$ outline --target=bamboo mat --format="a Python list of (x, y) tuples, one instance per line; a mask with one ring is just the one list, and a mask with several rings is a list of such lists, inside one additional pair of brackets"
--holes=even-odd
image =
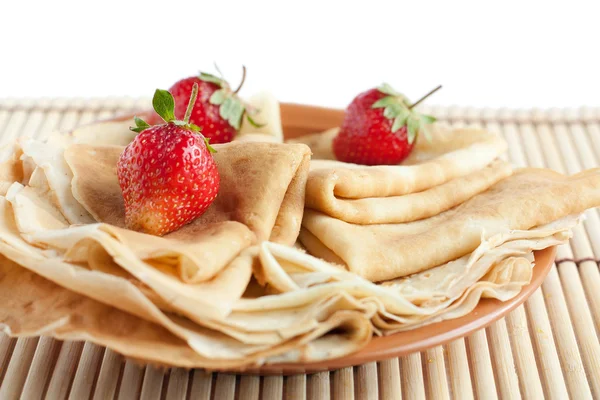
[[(543, 285), (527, 302), (503, 319), (471, 336), (422, 353), (336, 371), (309, 375), (257, 377), (175, 369), (164, 371), (127, 362), (113, 352), (89, 343), (56, 341), (49, 338), (10, 339), (0, 334), (0, 399), (70, 398), (75, 399), (141, 398), (146, 399), (390, 399), (472, 399), (543, 399), (600, 399), (600, 275), (598, 265), (600, 257), (600, 219), (597, 211), (592, 209), (583, 225), (575, 229), (572, 242), (559, 248), (556, 263)], [(569, 174), (600, 165), (600, 109), (550, 110), (504, 110), (431, 107), (427, 111), (456, 125), (478, 125), (503, 134), (509, 144), (508, 158), (517, 166), (547, 167)], [(3, 142), (21, 135), (42, 137), (54, 129), (65, 129), (122, 112), (147, 107), (148, 100), (115, 99), (0, 100), (0, 137)]]

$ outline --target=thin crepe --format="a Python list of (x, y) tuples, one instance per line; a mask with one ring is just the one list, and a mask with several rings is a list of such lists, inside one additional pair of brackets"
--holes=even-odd
[(570, 229), (578, 222), (577, 216), (569, 216), (553, 223), (527, 231), (507, 231), (484, 240), (473, 253), (459, 259), (404, 279), (376, 284), (295, 249), (270, 243), (263, 243), (261, 250), (261, 270), (256, 273), (262, 283), (271, 286), (277, 294), (250, 301), (242, 299), (234, 305), (234, 310), (267, 310), (316, 301), (327, 293), (343, 290), (360, 302), (374, 304), (378, 310), (371, 318), (378, 332), (385, 334), (451, 318), (456, 318), (471, 312), (481, 297), (495, 298), (505, 301), (513, 297), (531, 280), (532, 251), (564, 243), (571, 237)]
[(419, 138), (410, 156), (400, 166), (364, 166), (336, 161), (331, 150), (331, 142), (337, 133), (337, 129), (289, 141), (304, 143), (311, 147), (314, 159), (307, 184), (306, 206), (347, 222), (363, 224), (408, 222), (435, 215), (461, 203), (509, 175), (512, 171), (507, 163), (495, 160), (506, 150), (506, 143), (498, 136), (485, 130), (473, 129), (451, 129), (443, 125), (437, 124), (431, 127), (431, 140)]
[[(309, 168), (310, 152), (307, 146), (257, 142), (245, 143), (232, 143), (214, 146), (218, 152), (214, 154), (221, 178), (221, 186), (217, 198), (204, 215), (195, 220), (193, 224), (219, 223), (225, 221), (237, 221), (247, 226), (256, 236), (257, 241), (269, 240), (291, 245), (295, 242), (299, 231), (303, 212), (305, 185)], [(72, 191), (74, 196), (97, 221), (104, 222), (120, 227), (124, 227), (124, 207), (121, 192), (116, 174), (116, 164), (123, 147), (104, 146), (72, 145), (65, 152), (65, 157), (74, 174)]]
[[(318, 211), (347, 222), (358, 224), (376, 224), (409, 222), (434, 216), (464, 202), (477, 194), (486, 190), (492, 185), (509, 176), (512, 172), (512, 168), (508, 163), (497, 160), (484, 168), (418, 192), (395, 196), (381, 197), (349, 198), (335, 196), (336, 187), (340, 182), (353, 180), (365, 172), (364, 170), (338, 168), (312, 171), (307, 182), (306, 207)], [(367, 170), (367, 174), (376, 179), (374, 175)]]
[(482, 235), (490, 236), (502, 231), (518, 229), (525, 230), (552, 222), (568, 215), (575, 214), (600, 205), (600, 169), (588, 170), (576, 175), (567, 177), (551, 170), (535, 169), (523, 169), (496, 184), (487, 191), (472, 198), (459, 206), (433, 217), (404, 224), (358, 225), (348, 223), (308, 209), (303, 220), (303, 230), (309, 234), (308, 239), (301, 233), (300, 240), (310, 253), (327, 260), (342, 262), (350, 271), (372, 281), (383, 281), (405, 276), (437, 266), (470, 253), (480, 244)]
[(9, 189), (6, 197), (12, 206), (19, 231), (29, 241), (45, 247), (51, 247), (65, 251), (87, 238), (113, 238), (128, 249), (134, 257), (170, 272), (184, 283), (198, 283), (211, 279), (227, 265), (244, 249), (250, 245), (254, 237), (247, 227), (240, 223), (232, 221), (224, 221), (219, 223), (189, 224), (168, 236), (160, 237), (136, 232), (106, 224), (90, 224), (70, 227), (57, 209), (30, 187), (15, 183)]
[[(67, 288), (161, 325), (177, 336), (185, 340), (197, 352), (205, 357), (249, 362), (260, 354), (277, 354), (278, 359), (285, 356), (280, 354), (293, 343), (303, 340), (323, 341), (318, 336), (327, 332), (327, 326), (340, 318), (336, 311), (359, 311), (357, 317), (365, 322), (364, 307), (350, 304), (343, 294), (334, 294), (318, 303), (294, 309), (258, 314), (230, 313), (232, 302), (240, 297), (249, 283), (251, 266), (256, 257), (247, 251), (234, 260), (212, 280), (192, 285), (182, 284), (174, 269), (157, 252), (165, 239), (153, 237), (146, 250), (151, 251), (155, 258), (141, 260), (139, 243), (121, 243), (124, 236), (146, 236), (104, 224), (91, 224), (67, 228), (54, 216), (60, 211), (47, 212), (54, 207), (49, 200), (37, 197), (37, 192), (16, 182), (9, 188), (8, 201), (0, 198), (4, 216), (0, 221), (0, 252), (27, 268)], [(177, 243), (170, 239), (171, 251), (177, 250)], [(181, 317), (170, 313), (184, 314), (197, 323)], [(191, 246), (203, 245), (192, 241)]]
[[(357, 323), (366, 321), (360, 312), (348, 314), (342, 298), (333, 296), (327, 300), (325, 305), (301, 318), (298, 309), (288, 311), (294, 318), (285, 317), (287, 312), (279, 313), (276, 324), (264, 323), (265, 315), (250, 316), (236, 315), (231, 323), (225, 322), (218, 323), (228, 314), (233, 301), (241, 296), (249, 281), (251, 266), (255, 259), (252, 252), (247, 251), (235, 260), (215, 279), (192, 287), (193, 293), (189, 294), (181, 287), (175, 292), (175, 296), (165, 296), (166, 291), (171, 285), (164, 280), (158, 293), (150, 292), (136, 281), (134, 275), (123, 271), (115, 270), (118, 264), (107, 264), (106, 260), (123, 257), (129, 271), (135, 272), (143, 263), (132, 257), (126, 246), (120, 246), (114, 239), (104, 238), (109, 241), (97, 241), (112, 254), (98, 257), (98, 246), (90, 247), (95, 237), (88, 235), (81, 241), (77, 241), (70, 253), (80, 257), (75, 264), (68, 263), (54, 250), (42, 250), (31, 246), (19, 237), (15, 222), (11, 222), (10, 203), (0, 198), (3, 211), (0, 235), (0, 252), (15, 262), (69, 289), (137, 316), (161, 325), (177, 336), (185, 340), (193, 350), (212, 361), (203, 361), (203, 365), (207, 366), (226, 360), (240, 364), (255, 362), (260, 355), (271, 354), (282, 357), (291, 342), (319, 340), (320, 335), (327, 333), (332, 323), (346, 324), (349, 317)], [(194, 297), (194, 301), (190, 303), (196, 324), (175, 315), (164, 313), (148, 300), (156, 300), (156, 293), (175, 311), (181, 311), (181, 302), (187, 297)], [(235, 327), (240, 324), (255, 326), (253, 333), (247, 333)], [(93, 268), (88, 269), (82, 266), (91, 254), (95, 255)], [(226, 335), (202, 327), (216, 327)], [(345, 316), (335, 315), (340, 306)], [(89, 227), (63, 229), (70, 232)], [(145, 274), (153, 275), (152, 269), (146, 269)], [(87, 248), (94, 249), (93, 253), (82, 251)], [(67, 238), (66, 243), (73, 242)], [(359, 331), (365, 333), (364, 327)]]
[(273, 362), (297, 362), (316, 361), (348, 354), (364, 346), (371, 337), (371, 327), (367, 319), (357, 312), (341, 311), (334, 314), (317, 329), (306, 335), (297, 337), (281, 346), (239, 359), (208, 358), (199, 354), (183, 340), (177, 337), (161, 326), (144, 320), (63, 288), (3, 258), (0, 264), (0, 329), (9, 335), (21, 337), (48, 335), (64, 340), (87, 340), (112, 349), (128, 357), (157, 364), (190, 368), (194, 367), (215, 369), (234, 368)]
[(52, 197), (56, 206), (60, 209), (65, 218), (72, 224), (84, 224), (94, 222), (93, 218), (86, 210), (73, 196), (71, 189), (71, 182), (73, 175), (63, 156), (64, 148), (62, 144), (52, 142), (48, 143), (44, 143), (30, 138), (19, 138), (18, 142), (25, 156), (29, 157), (44, 174), (50, 189)]

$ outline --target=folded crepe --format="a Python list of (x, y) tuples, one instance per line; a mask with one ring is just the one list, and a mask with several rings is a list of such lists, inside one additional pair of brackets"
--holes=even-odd
[[(222, 145), (214, 145), (217, 151), (214, 155), (221, 179), (221, 186), (216, 200), (202, 216), (194, 221), (191, 225), (235, 221), (245, 224), (255, 234), (258, 241), (269, 240), (292, 245), (296, 240), (301, 222), (303, 211), (305, 185), (309, 168), (310, 152), (307, 146), (259, 142), (242, 143), (233, 142)], [(121, 227), (125, 226), (123, 199), (116, 174), (116, 164), (123, 148), (118, 146), (95, 146), (76, 144), (68, 147), (64, 154), (66, 161), (73, 172), (72, 193), (79, 203), (98, 221)]]
[(376, 307), (377, 311), (371, 318), (377, 333), (387, 334), (447, 319), (460, 317), (472, 311), (482, 297), (494, 298), (505, 301), (519, 293), (522, 287), (530, 282), (533, 257), (532, 251), (564, 243), (571, 237), (570, 229), (578, 223), (578, 216), (570, 216), (549, 224), (525, 231), (506, 231), (485, 239), (471, 254), (408, 278), (376, 284), (315, 257), (293, 248), (266, 242), (261, 245), (259, 270), (254, 273), (262, 284), (270, 286), (276, 294), (255, 299), (242, 299), (233, 305), (234, 312), (272, 310), (316, 302), (334, 292), (344, 291), (359, 303)]
[(398, 278), (429, 269), (470, 253), (480, 245), (483, 235), (488, 236), (506, 230), (526, 230), (600, 205), (600, 169), (587, 170), (579, 174), (568, 177), (550, 170), (538, 169), (522, 169), (466, 202), (441, 214), (414, 222), (373, 225), (359, 225), (348, 223), (319, 212), (307, 210), (303, 222), (303, 228), (299, 239), (310, 253), (329, 261), (343, 265), (352, 272), (372, 281), (380, 281)]
[[(175, 270), (153, 260), (140, 260), (128, 245), (120, 242), (118, 229), (105, 224), (94, 224), (58, 229), (45, 229), (54, 218), (44, 210), (43, 199), (35, 198), (35, 192), (15, 182), (6, 198), (0, 197), (0, 253), (23, 267), (69, 290), (163, 327), (182, 340), (202, 358), (190, 361), (167, 358), (151, 358), (152, 352), (144, 357), (136, 353), (134, 357), (172, 365), (213, 367), (245, 365), (253, 363), (269, 362), (271, 356), (279, 360), (305, 360), (327, 356), (321, 343), (332, 339), (321, 337), (338, 328), (347, 334), (343, 346), (335, 350), (341, 355), (354, 351), (365, 343), (370, 335), (370, 324), (362, 306), (348, 306), (348, 301), (343, 294), (335, 293), (316, 304), (268, 313), (255, 313), (231, 312), (232, 304), (241, 297), (249, 284), (252, 266), (256, 261), (254, 250), (250, 248), (237, 257), (211, 280), (195, 284), (183, 283)], [(71, 328), (66, 324), (55, 336), (61, 338), (79, 338), (68, 333)], [(120, 343), (107, 343), (92, 336), (90, 340), (110, 346), (129, 355), (129, 351), (123, 351)], [(20, 226), (33, 227), (36, 220), (38, 227), (27, 232), (19, 231)], [(13, 334), (22, 335), (12, 322), (4, 322), (13, 328)], [(67, 321), (68, 315), (63, 315), (61, 320)], [(116, 333), (111, 340), (118, 340)], [(51, 329), (47, 334), (55, 334)]]
[[(158, 324), (142, 319), (66, 289), (27, 270), (3, 257), (0, 261), (0, 330), (12, 336), (22, 337), (47, 335), (64, 340), (86, 340), (112, 349), (128, 357), (155, 364), (191, 368), (227, 369), (274, 362), (302, 362), (317, 361), (348, 354), (364, 346), (371, 338), (371, 325), (360, 312), (340, 311), (334, 314), (309, 334), (296, 337), (279, 347), (267, 347), (259, 352), (239, 358), (213, 357), (203, 356), (186, 342)], [(203, 337), (214, 343), (206, 348), (216, 355), (220, 350), (235, 349), (235, 344), (213, 331), (204, 330)]]
[(290, 141), (309, 145), (314, 153), (306, 190), (306, 207), (318, 211), (347, 222), (365, 224), (408, 222), (432, 216), (460, 204), (511, 174), (511, 165), (497, 159), (506, 149), (506, 143), (497, 135), (481, 129), (451, 129), (444, 125), (436, 124), (431, 127), (430, 141), (420, 137), (410, 155), (400, 166), (364, 166), (336, 161), (331, 148), (331, 142), (339, 130), (334, 129), (318, 134), (298, 138)]
[[(176, 311), (195, 319), (200, 319), (214, 308), (198, 309), (197, 305), (204, 303), (203, 294), (197, 291), (195, 284), (213, 279), (245, 249), (254, 242), (269, 239), (286, 243), (294, 243), (300, 227), (304, 182), (307, 174), (309, 153), (306, 146), (263, 143), (233, 144), (219, 146), (222, 182), (219, 198), (203, 217), (162, 238), (131, 231), (118, 227), (124, 225), (123, 206), (114, 167), (121, 148), (113, 146), (70, 145), (64, 152), (74, 173), (72, 194), (84, 204), (97, 219), (110, 223), (80, 225), (69, 228), (60, 208), (34, 188), (16, 183), (12, 185), (6, 197), (12, 206), (19, 233), (35, 246), (55, 249), (65, 254), (65, 260), (73, 262), (85, 262), (91, 249), (98, 245), (114, 255), (116, 263), (124, 265), (127, 271), (153, 290)], [(263, 188), (271, 197), (257, 195), (254, 188)], [(239, 281), (245, 288), (249, 275)], [(227, 310), (217, 307), (216, 313), (220, 315)], [(272, 164), (268, 169), (261, 165), (265, 162)], [(78, 180), (80, 174), (90, 178)]]

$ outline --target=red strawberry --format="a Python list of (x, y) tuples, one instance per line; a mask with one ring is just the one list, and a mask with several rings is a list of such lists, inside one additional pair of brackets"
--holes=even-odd
[(188, 122), (197, 92), (197, 86), (194, 85), (189, 102), (188, 109), (183, 120), (176, 120), (174, 114), (175, 103), (171, 94), (164, 90), (156, 90), (153, 100), (154, 110), (165, 120), (165, 124), (151, 126), (139, 118), (135, 119), (136, 127), (131, 129), (139, 133), (136, 137), (125, 149), (118, 162), (117, 173), (124, 199), (127, 228), (156, 235), (162, 235), (178, 229), (203, 214), (215, 199), (219, 188), (220, 178), (216, 164), (211, 154), (214, 150), (210, 146), (207, 139), (200, 133), (197, 126)]
[(227, 81), (220, 77), (206, 73), (201, 72), (199, 76), (186, 78), (175, 83), (169, 90), (174, 97), (176, 105), (175, 116), (181, 119), (186, 111), (186, 102), (189, 98), (193, 84), (197, 84), (199, 88), (199, 93), (189, 122), (201, 127), (204, 136), (210, 139), (212, 143), (226, 143), (232, 140), (240, 128), (242, 119), (245, 115), (251, 124), (256, 125), (247, 111), (248, 107), (244, 103), (237, 95), (245, 80), (246, 70), (244, 66), (242, 81), (235, 91), (231, 89)]
[(416, 137), (425, 125), (435, 121), (434, 117), (418, 114), (413, 108), (430, 95), (441, 88), (441, 86), (432, 91), (412, 105), (405, 96), (397, 92), (386, 83), (378, 88), (369, 90), (358, 95), (347, 108), (339, 133), (333, 141), (333, 148), (336, 158), (341, 161), (367, 165), (393, 165), (398, 164), (406, 158), (412, 150)]

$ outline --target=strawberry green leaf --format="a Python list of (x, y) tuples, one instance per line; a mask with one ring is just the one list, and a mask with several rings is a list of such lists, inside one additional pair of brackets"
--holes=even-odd
[(229, 120), (229, 116), (231, 115), (231, 111), (234, 106), (235, 108), (234, 104), (235, 100), (231, 97), (227, 97), (224, 101), (220, 106), (219, 109), (219, 113), (222, 119)]
[(166, 90), (156, 89), (152, 102), (154, 109), (163, 119), (166, 123), (173, 121), (175, 118), (174, 112), (175, 104), (174, 99), (170, 92)]
[(191, 130), (195, 132), (199, 132), (201, 131), (201, 127), (198, 126), (198, 125), (190, 123), (189, 125), (188, 123), (188, 126)]
[(392, 104), (398, 104), (398, 99), (392, 96), (387, 96), (380, 99), (373, 103), (372, 108), (383, 108), (388, 106)]
[(408, 119), (410, 115), (410, 111), (405, 107), (401, 107), (393, 118), (394, 118), (394, 122), (392, 126), (392, 133), (394, 133), (404, 126), (406, 125), (407, 119)]
[(214, 83), (221, 87), (223, 86), (224, 80), (221, 78), (214, 75), (208, 73), (200, 72), (199, 79), (203, 80), (202, 81)]
[(222, 118), (228, 121), (231, 126), (238, 130), (240, 129), (241, 123), (242, 118), (245, 111), (245, 108), (241, 101), (236, 97), (227, 97), (222, 104), (219, 109), (219, 113)]
[(406, 112), (400, 113), (396, 118), (395, 116), (394, 122), (391, 129), (393, 134), (394, 133), (398, 131), (398, 130), (406, 125), (407, 118), (409, 117), (409, 113), (405, 111)]
[(244, 113), (244, 107), (240, 101), (238, 100), (239, 101), (234, 100), (233, 104), (231, 107), (229, 116), (228, 120), (231, 126), (233, 126), (236, 130), (240, 129), (242, 117)]
[(174, 124), (174, 125), (181, 126), (185, 126), (188, 124), (184, 121), (180, 120), (174, 120), (170, 122)]
[(204, 137), (204, 141), (210, 153), (216, 153), (216, 150), (209, 144), (210, 139), (206, 137)]
[(402, 105), (395, 103), (396, 104), (391, 104), (384, 109), (384, 114), (383, 114), (385, 118), (392, 119), (399, 115), (404, 107)]
[(246, 117), (248, 121), (253, 127), (260, 128), (265, 126), (268, 124), (261, 124), (257, 123), (247, 112)]
[(420, 120), (412, 115), (408, 118), (408, 124), (407, 122), (408, 130), (408, 143), (411, 144), (413, 143), (420, 129)]
[(220, 105), (224, 102), (227, 97), (227, 93), (225, 90), (221, 89), (214, 92), (211, 96), (209, 100), (210, 103), (216, 105)]
[(401, 94), (391, 87), (392, 86), (386, 83), (384, 83), (377, 88), (381, 93), (387, 94), (391, 96), (402, 96)]
[(430, 124), (436, 121), (436, 118), (432, 116), (421, 114), (420, 117), (421, 123), (426, 124)]
[(132, 131), (139, 133), (146, 129), (150, 127), (150, 125), (139, 117), (135, 116), (134, 119), (136, 126), (135, 128), (133, 127), (128, 128)]

